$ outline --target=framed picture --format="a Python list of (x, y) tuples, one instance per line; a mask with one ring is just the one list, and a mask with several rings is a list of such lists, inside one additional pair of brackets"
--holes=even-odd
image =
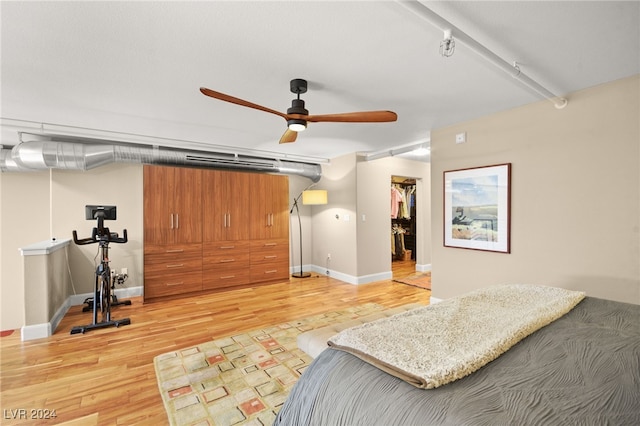
[(510, 191), (511, 163), (444, 172), (444, 246), (506, 253), (510, 253)]

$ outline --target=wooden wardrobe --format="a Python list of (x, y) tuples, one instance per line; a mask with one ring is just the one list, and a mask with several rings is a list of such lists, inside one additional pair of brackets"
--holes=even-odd
[(144, 165), (144, 301), (158, 298), (289, 279), (289, 248), (288, 177), (266, 174), (217, 170)]

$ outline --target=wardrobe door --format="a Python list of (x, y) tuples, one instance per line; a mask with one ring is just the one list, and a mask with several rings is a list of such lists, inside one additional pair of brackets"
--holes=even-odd
[(203, 242), (226, 240), (227, 207), (226, 204), (228, 191), (224, 177), (224, 172), (217, 170), (205, 170), (203, 173), (203, 196), (202, 200), (203, 230)]
[(145, 165), (143, 169), (143, 197), (144, 211), (143, 220), (144, 240), (146, 243), (159, 244), (167, 244), (173, 242), (173, 231), (172, 224), (173, 206), (174, 204), (172, 194), (175, 190), (174, 169), (169, 167), (151, 166)]
[(288, 201), (289, 193), (288, 178), (285, 176), (271, 176), (272, 178), (270, 183), (271, 197), (270, 196), (271, 202), (270, 208), (273, 216), (272, 221), (271, 233), (270, 238), (275, 239), (289, 239), (289, 208)]
[(143, 216), (144, 228), (144, 296), (145, 300), (166, 296), (190, 293), (202, 290), (202, 210), (201, 206), (202, 190), (202, 170), (159, 166), (144, 166), (143, 172), (144, 178), (144, 212)]
[(202, 187), (202, 171), (197, 169), (156, 166), (144, 166), (143, 172), (144, 182), (143, 186), (144, 208), (144, 239), (146, 243), (159, 244), (202, 242), (202, 211), (201, 207)]
[(249, 239), (250, 231), (250, 204), (253, 194), (253, 190), (250, 186), (253, 174), (249, 173), (235, 172), (226, 172), (227, 186), (226, 200), (228, 200), (227, 209), (227, 229), (226, 240), (236, 240), (241, 241)]
[(174, 242), (179, 243), (197, 243), (202, 242), (202, 170), (179, 167), (175, 169), (174, 208), (175, 213), (174, 220), (174, 227), (175, 231)]
[(248, 173), (213, 170), (205, 170), (203, 174), (203, 196), (202, 200), (203, 220), (203, 235), (204, 241), (216, 241), (245, 240), (249, 238), (250, 205), (251, 191), (249, 186), (252, 175)]
[(281, 176), (265, 174), (256, 174), (252, 186), (254, 189), (252, 193), (251, 204), (251, 239), (258, 240), (278, 238), (288, 238), (289, 233), (288, 208), (288, 178), (285, 176)]

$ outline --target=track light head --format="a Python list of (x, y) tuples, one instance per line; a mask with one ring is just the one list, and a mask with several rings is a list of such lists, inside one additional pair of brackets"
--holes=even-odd
[(455, 42), (452, 36), (452, 32), (449, 28), (444, 31), (444, 38), (440, 45), (440, 54), (444, 57), (448, 57), (452, 56), (455, 50)]

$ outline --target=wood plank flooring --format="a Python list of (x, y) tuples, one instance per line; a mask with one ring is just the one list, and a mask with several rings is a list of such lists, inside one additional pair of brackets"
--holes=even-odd
[[(19, 330), (0, 339), (0, 404), (2, 408), (1, 425), (32, 424), (52, 425), (85, 417), (92, 420), (83, 424), (116, 425), (166, 425), (167, 420), (158, 389), (152, 359), (159, 354), (200, 343), (204, 341), (341, 308), (370, 302), (392, 307), (414, 302), (429, 304), (430, 291), (388, 280), (356, 286), (314, 273), (312, 278), (298, 279), (258, 287), (233, 290), (194, 297), (144, 304), (141, 298), (133, 298), (131, 306), (115, 306), (111, 315), (115, 319), (129, 317), (132, 324), (116, 328), (99, 329), (82, 334), (69, 335), (71, 327), (91, 323), (91, 313), (81, 313), (82, 306), (71, 307), (52, 337), (21, 343)], [(397, 262), (393, 261), (394, 277), (414, 273), (415, 262)], [(31, 419), (31, 414), (46, 414), (45, 410), (55, 410), (56, 419)], [(19, 419), (23, 412), (16, 410), (25, 410), (26, 418)]]

